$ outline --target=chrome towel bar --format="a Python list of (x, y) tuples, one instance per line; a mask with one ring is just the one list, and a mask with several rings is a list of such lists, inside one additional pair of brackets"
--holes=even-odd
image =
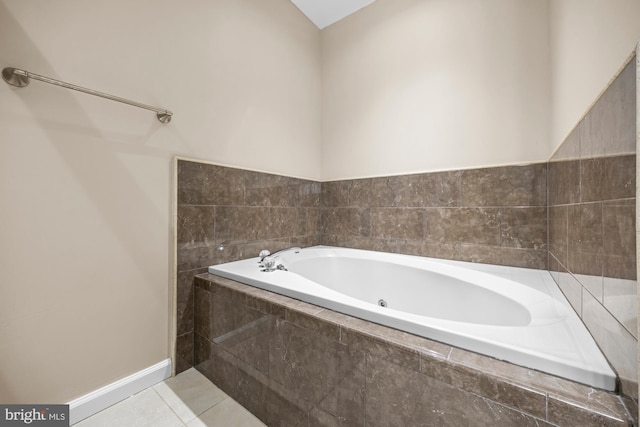
[(23, 70), (11, 67), (7, 67), (2, 70), (2, 77), (7, 84), (18, 87), (23, 87), (29, 84), (30, 79), (38, 80), (47, 83), (78, 91), (141, 108), (154, 111), (159, 121), (163, 123), (170, 123), (173, 113), (165, 109), (158, 108), (119, 97), (79, 86), (68, 83), (43, 76)]

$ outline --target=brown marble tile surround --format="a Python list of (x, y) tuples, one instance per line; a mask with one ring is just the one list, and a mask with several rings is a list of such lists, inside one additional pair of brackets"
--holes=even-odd
[(285, 247), (323, 244), (477, 262), (543, 269), (547, 267), (546, 164), (501, 167), (322, 183), (186, 160), (177, 159), (177, 318), (176, 371), (180, 372), (193, 366), (193, 322), (194, 292), (191, 283), (194, 275), (205, 272), (207, 266), (254, 256), (264, 247), (274, 251)]
[(327, 182), (322, 184), (322, 243), (329, 245), (485, 263), (540, 269), (547, 269), (547, 235), (546, 184), (547, 164), (538, 164), (419, 174), (341, 181)]
[(549, 234), (549, 267), (553, 277), (583, 320), (621, 379), (623, 392), (637, 402), (638, 395), (637, 338), (637, 284), (636, 223), (636, 78), (635, 61), (631, 60), (568, 136), (548, 164)]
[(209, 274), (201, 274), (194, 280), (199, 303), (195, 309), (195, 367), (269, 426), (343, 426), (430, 425), (517, 426), (574, 426), (578, 425), (629, 426), (633, 424), (619, 396), (378, 325)]
[(193, 321), (194, 303), (193, 276), (205, 272), (209, 265), (238, 260), (257, 255), (261, 249), (269, 247), (272, 251), (292, 246), (312, 246), (320, 243), (320, 195), (321, 184), (317, 182), (231, 168), (199, 162), (177, 159), (177, 222), (176, 226), (177, 242), (177, 314), (176, 371), (181, 372), (193, 366), (194, 325)]

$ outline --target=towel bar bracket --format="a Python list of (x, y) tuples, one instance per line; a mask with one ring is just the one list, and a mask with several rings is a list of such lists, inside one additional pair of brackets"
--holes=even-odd
[(29, 79), (27, 75), (21, 73), (17, 73), (15, 68), (7, 67), (2, 70), (2, 77), (5, 82), (10, 85), (17, 87), (26, 87), (29, 83)]

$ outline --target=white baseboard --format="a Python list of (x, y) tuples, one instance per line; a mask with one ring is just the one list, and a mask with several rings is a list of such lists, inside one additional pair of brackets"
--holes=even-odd
[(70, 406), (70, 426), (129, 397), (170, 377), (172, 372), (171, 367), (171, 359), (167, 359), (156, 364), (87, 394), (68, 403)]

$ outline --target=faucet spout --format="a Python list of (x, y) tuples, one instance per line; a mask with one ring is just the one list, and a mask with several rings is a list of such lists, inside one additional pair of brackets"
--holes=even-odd
[(295, 253), (299, 253), (301, 249), (300, 247), (289, 247), (291, 248), (286, 248), (275, 252), (269, 255), (271, 257), (275, 258), (285, 253), (293, 251)]

